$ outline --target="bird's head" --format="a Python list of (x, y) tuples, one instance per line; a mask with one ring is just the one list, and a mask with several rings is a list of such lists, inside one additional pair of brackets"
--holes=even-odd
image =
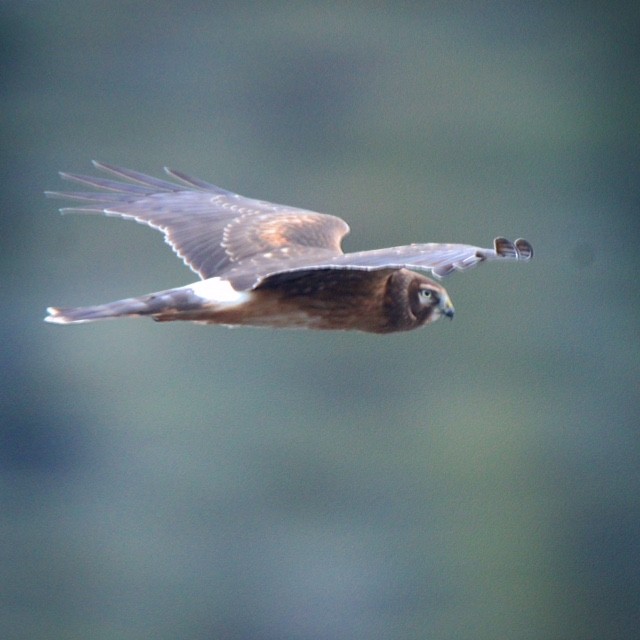
[(434, 281), (419, 274), (415, 274), (414, 279), (409, 288), (409, 301), (413, 315), (417, 318), (420, 324), (431, 323), (443, 316), (452, 319), (455, 311), (446, 289)]

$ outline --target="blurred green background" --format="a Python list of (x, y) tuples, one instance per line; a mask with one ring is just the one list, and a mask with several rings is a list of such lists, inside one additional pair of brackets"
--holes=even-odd
[[(2, 139), (2, 421), (0, 441), (0, 638), (44, 639), (541, 639), (632, 638), (640, 627), (640, 355), (638, 261), (640, 137), (638, 3), (483, 3), (11, 2), (0, 4)], [(165, 164), (246, 195), (340, 215), (352, 225), (348, 251), (430, 240), (488, 245), (495, 235), (529, 238), (538, 253), (531, 264), (490, 265), (445, 281), (457, 311), (456, 321), (392, 336), (241, 329), (126, 321), (63, 328), (42, 323), (45, 306), (91, 304), (185, 284), (195, 279), (152, 229), (113, 219), (57, 215), (58, 202), (44, 199), (44, 189), (63, 189), (57, 170), (91, 173), (93, 158), (160, 176)]]

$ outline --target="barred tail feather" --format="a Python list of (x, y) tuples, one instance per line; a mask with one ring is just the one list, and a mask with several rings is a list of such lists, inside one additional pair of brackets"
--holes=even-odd
[[(44, 318), (46, 322), (58, 324), (76, 324), (96, 321), (105, 319), (145, 315), (149, 315), (155, 312), (153, 311), (143, 298), (130, 298), (106, 304), (93, 306), (72, 308), (65, 308), (51, 307), (47, 308), (48, 316)], [(156, 305), (156, 314), (159, 310)]]
[(87, 307), (67, 308), (49, 307), (47, 311), (49, 315), (44, 318), (46, 322), (58, 324), (77, 324), (112, 318), (149, 316), (158, 321), (185, 320), (200, 322), (214, 321), (212, 314), (219, 310), (232, 308), (245, 302), (250, 298), (250, 293), (235, 290), (228, 281), (216, 277), (181, 287), (134, 298), (128, 298), (105, 304)]
[(49, 315), (44, 318), (46, 322), (58, 324), (77, 324), (112, 318), (150, 316), (157, 320), (181, 319), (181, 315), (191, 312), (201, 310), (208, 301), (193, 292), (196, 285), (151, 294), (136, 298), (128, 298), (105, 304), (87, 307), (67, 308), (49, 307), (47, 311)]

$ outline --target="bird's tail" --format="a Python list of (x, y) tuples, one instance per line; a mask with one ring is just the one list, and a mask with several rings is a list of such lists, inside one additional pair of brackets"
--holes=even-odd
[(47, 308), (48, 315), (43, 319), (47, 322), (58, 324), (77, 324), (106, 319), (128, 317), (150, 316), (157, 320), (165, 320), (174, 319), (177, 312), (183, 313), (193, 309), (201, 308), (203, 301), (190, 290), (185, 288), (169, 290), (136, 298), (128, 298), (101, 305), (83, 307), (67, 308), (51, 307)]

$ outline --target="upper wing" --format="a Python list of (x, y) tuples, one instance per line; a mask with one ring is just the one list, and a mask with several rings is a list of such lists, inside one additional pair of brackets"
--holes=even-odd
[(133, 171), (94, 161), (94, 167), (129, 181), (125, 182), (61, 172), (63, 179), (95, 187), (104, 191), (73, 193), (46, 192), (48, 196), (68, 198), (82, 203), (77, 206), (62, 209), (63, 212), (100, 213), (133, 220), (161, 230), (166, 240), (189, 267), (203, 278), (214, 277), (247, 258), (260, 257), (262, 262), (272, 260), (280, 265), (310, 252), (316, 257), (342, 255), (341, 240), (350, 230), (342, 218), (244, 197), (173, 170), (165, 169), (178, 183), (158, 179)]
[(350, 228), (343, 220), (334, 216), (247, 198), (175, 171), (165, 169), (178, 183), (157, 179), (137, 172), (94, 161), (95, 167), (129, 181), (124, 182), (61, 172), (64, 179), (95, 187), (104, 191), (72, 193), (46, 192), (50, 196), (67, 198), (81, 202), (79, 206), (64, 208), (62, 212), (99, 213), (131, 219), (161, 230), (178, 256), (204, 279), (224, 273), (236, 289), (252, 289), (272, 276), (321, 269), (375, 270), (406, 268), (430, 271), (437, 276), (443, 276), (457, 270), (465, 270), (484, 261), (501, 259), (530, 260), (533, 254), (532, 246), (523, 238), (513, 242), (497, 237), (492, 249), (459, 244), (420, 244), (343, 254), (339, 244)]
[[(302, 272), (323, 269), (347, 269), (371, 271), (378, 270), (406, 268), (427, 271), (440, 278), (455, 271), (463, 271), (486, 261), (498, 260), (527, 261), (533, 257), (533, 248), (527, 240), (519, 239), (513, 242), (501, 237), (494, 239), (494, 248), (483, 248), (471, 245), (431, 243), (425, 244), (417, 244), (337, 255), (326, 259), (321, 255), (309, 255), (303, 260), (289, 264), (280, 264), (280, 269), (274, 270), (272, 264), (262, 262), (257, 256), (250, 270), (244, 269), (242, 265), (226, 274), (235, 289), (251, 289), (268, 282), (270, 278), (285, 279), (289, 273), (293, 277)], [(313, 263), (308, 258), (317, 258)]]
[(476, 266), (482, 262), (494, 260), (514, 260), (529, 261), (533, 256), (533, 248), (529, 242), (521, 238), (513, 242), (501, 237), (496, 237), (493, 248), (483, 248), (471, 245), (440, 243), (417, 244), (348, 254), (336, 258), (334, 263), (355, 268), (371, 269), (395, 267), (431, 271), (434, 276), (443, 277), (455, 271), (462, 271)]

